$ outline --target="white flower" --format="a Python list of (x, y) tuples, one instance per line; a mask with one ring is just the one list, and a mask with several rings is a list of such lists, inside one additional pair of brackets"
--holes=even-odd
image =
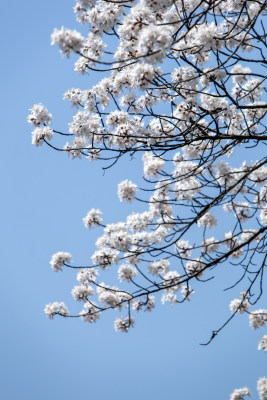
[(172, 292), (172, 293), (179, 290), (180, 286), (180, 278), (181, 278), (180, 274), (176, 271), (169, 271), (163, 275), (163, 282), (162, 282), (164, 286), (168, 286), (166, 289), (167, 292)]
[(219, 247), (220, 243), (213, 237), (206, 239), (205, 240), (202, 245), (203, 247), (203, 252), (206, 253), (212, 253), (216, 251)]
[(130, 76), (131, 86), (133, 88), (137, 88), (144, 89), (150, 85), (151, 85), (156, 75), (157, 74), (161, 74), (162, 72), (160, 68), (147, 63), (141, 63), (143, 64), (137, 63), (131, 70)]
[(67, 56), (68, 58), (72, 52), (79, 52), (84, 43), (84, 39), (80, 33), (75, 30), (72, 30), (66, 29), (62, 26), (60, 30), (56, 28), (54, 30), (52, 34), (51, 35), (51, 43), (52, 45), (56, 44), (60, 49), (62, 54)]
[(250, 396), (251, 394), (250, 390), (246, 387), (242, 387), (244, 388), (236, 389), (235, 389), (233, 393), (230, 396), (230, 400), (243, 400), (244, 396)]
[(40, 103), (38, 104), (34, 104), (30, 110), (31, 112), (32, 113), (28, 115), (27, 120), (30, 123), (34, 124), (35, 126), (39, 126), (40, 124), (44, 125), (49, 124), (51, 123), (52, 115), (48, 113), (48, 110)]
[(186, 262), (185, 268), (186, 272), (188, 275), (200, 277), (203, 273), (203, 271), (202, 271), (205, 266), (206, 265), (199, 260), (190, 260)]
[(261, 209), (260, 216), (260, 220), (263, 225), (266, 225), (267, 223), (267, 206), (265, 206)]
[(161, 259), (163, 260), (154, 261), (149, 264), (149, 272), (153, 275), (159, 275), (164, 274), (168, 271), (170, 266), (170, 262), (167, 260)]
[(191, 287), (190, 285), (183, 285), (181, 290), (181, 294), (182, 294), (185, 300), (190, 301), (190, 296), (195, 292)]
[(69, 90), (63, 95), (63, 99), (65, 99), (71, 102), (72, 103), (72, 107), (78, 108), (79, 106), (82, 102), (82, 90), (73, 88)]
[(177, 297), (172, 291), (168, 291), (168, 292), (163, 294), (161, 298), (162, 305), (163, 304), (165, 304), (165, 302), (170, 302), (172, 306), (173, 305), (176, 303), (177, 303)]
[(259, 379), (257, 383), (257, 388), (259, 396), (261, 400), (267, 400), (267, 378), (265, 377), (263, 377)]
[(189, 243), (188, 241), (184, 240), (179, 240), (179, 241), (175, 243), (175, 247), (178, 252), (180, 257), (185, 258), (189, 258), (191, 255), (191, 251), (190, 251), (192, 248)]
[(82, 301), (86, 301), (86, 298), (90, 296), (94, 295), (94, 291), (93, 287), (84, 285), (79, 285), (81, 286), (76, 286), (72, 289), (71, 293), (75, 300)]
[(247, 74), (248, 76), (251, 72), (250, 68), (246, 67), (241, 66), (243, 65), (237, 64), (231, 69), (232, 79), (235, 84), (236, 83), (240, 84), (245, 82), (247, 78)]
[(82, 320), (89, 323), (96, 322), (98, 318), (99, 320), (100, 314), (99, 309), (95, 307), (95, 306), (88, 302), (84, 304), (84, 308), (82, 310), (79, 314)]
[(86, 217), (83, 218), (84, 225), (89, 229), (91, 229), (94, 227), (92, 226), (99, 225), (102, 221), (102, 213), (99, 209), (95, 209), (93, 208), (87, 213)]
[(116, 318), (114, 322), (114, 327), (116, 331), (119, 331), (128, 332), (129, 328), (134, 325), (134, 321), (132, 317), (128, 317), (128, 316), (124, 318)]
[(72, 144), (71, 145), (67, 142), (64, 147), (64, 149), (71, 158), (73, 159), (82, 157), (82, 151), (85, 147), (85, 139), (81, 137), (75, 137)]
[(121, 202), (125, 202), (130, 203), (135, 199), (135, 195), (137, 191), (137, 185), (132, 182), (128, 180), (123, 180), (118, 186), (118, 196)]
[(139, 35), (137, 47), (137, 56), (145, 56), (146, 60), (152, 64), (160, 62), (165, 55), (167, 49), (171, 46), (172, 35), (171, 31), (167, 25), (164, 30), (162, 27), (150, 24), (150, 25), (142, 29)]
[(261, 309), (253, 311), (249, 314), (249, 320), (250, 326), (256, 329), (260, 327), (264, 327), (267, 322), (267, 309)]
[(52, 129), (48, 127), (37, 127), (33, 130), (32, 135), (32, 144), (38, 147), (39, 146), (43, 144), (44, 140), (51, 140), (54, 134)]
[(138, 311), (142, 310), (147, 311), (152, 311), (153, 308), (155, 308), (155, 297), (150, 295), (148, 295), (146, 299), (143, 301), (139, 300), (132, 302), (132, 306), (133, 310)]
[(264, 350), (262, 351), (267, 352), (267, 335), (263, 335), (259, 342), (258, 346), (258, 350)]
[(138, 231), (142, 231), (146, 229), (152, 222), (153, 218), (152, 213), (145, 211), (145, 212), (138, 214), (140, 213), (134, 213), (130, 214), (127, 218), (127, 227), (133, 231), (134, 232)]
[(50, 303), (47, 305), (45, 307), (44, 311), (49, 319), (53, 319), (54, 317), (54, 315), (58, 314), (62, 316), (68, 316), (68, 310), (66, 306), (63, 302), (53, 302), (55, 303)]
[(242, 291), (240, 297), (231, 301), (229, 307), (232, 312), (243, 313), (249, 310), (250, 305), (246, 296), (246, 293)]
[(214, 216), (209, 212), (207, 212), (198, 220), (197, 225), (200, 227), (204, 227), (209, 228), (213, 227), (217, 225), (217, 222)]
[(129, 120), (129, 115), (127, 112), (123, 111), (114, 111), (110, 113), (109, 112), (108, 118), (107, 116), (106, 122), (108, 126), (116, 127), (118, 125), (124, 124), (128, 122)]
[(88, 269), (82, 269), (78, 272), (77, 276), (77, 280), (80, 284), (85, 285), (87, 285), (95, 281), (96, 277), (98, 276), (98, 272), (96, 269), (92, 268)]
[(118, 292), (107, 289), (102, 288), (98, 288), (98, 299), (101, 303), (105, 303), (106, 306), (115, 308), (117, 307), (121, 308), (121, 304), (120, 304), (122, 301), (118, 293)]
[(124, 281), (130, 282), (138, 273), (137, 269), (132, 266), (133, 265), (128, 264), (124, 264), (120, 266), (118, 270), (118, 277), (121, 282)]
[(149, 178), (156, 177), (164, 165), (164, 160), (159, 157), (153, 156), (151, 153), (145, 152), (142, 158), (144, 163), (144, 173), (147, 178)]
[(51, 268), (56, 272), (60, 270), (62, 270), (62, 265), (63, 267), (64, 263), (68, 263), (71, 261), (72, 257), (70, 253), (66, 252), (58, 252), (54, 254), (53, 254), (50, 262)]
[(102, 248), (100, 249), (95, 251), (93, 255), (92, 256), (92, 260), (95, 265), (98, 265), (103, 269), (110, 265), (115, 264), (119, 261), (119, 251), (118, 251), (114, 249), (106, 248)]

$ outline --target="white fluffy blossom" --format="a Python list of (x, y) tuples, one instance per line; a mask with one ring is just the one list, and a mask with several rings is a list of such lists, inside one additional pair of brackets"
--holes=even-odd
[(213, 213), (207, 212), (199, 219), (197, 223), (199, 227), (202, 227), (211, 228), (217, 225), (217, 223), (216, 218), (211, 214)]
[(98, 276), (98, 271), (94, 268), (90, 268), (88, 269), (82, 269), (78, 272), (77, 276), (77, 280), (80, 284), (85, 285), (87, 285), (95, 281), (97, 276)]
[(267, 352), (267, 335), (263, 335), (259, 342), (258, 346), (258, 350), (264, 350), (262, 351)]
[(176, 303), (177, 303), (177, 298), (176, 294), (175, 294), (171, 291), (166, 292), (168, 293), (163, 293), (163, 294), (161, 298), (162, 305), (163, 304), (167, 303), (165, 302), (170, 302), (172, 306), (173, 305)]
[(37, 127), (33, 130), (32, 135), (32, 144), (38, 147), (39, 146), (43, 144), (44, 140), (46, 140), (50, 141), (53, 137), (53, 131), (51, 128), (44, 126), (46, 127)]
[(267, 309), (260, 309), (258, 310), (252, 311), (249, 315), (249, 325), (255, 329), (262, 327), (264, 327), (267, 322)]
[(75, 30), (64, 29), (63, 25), (61, 29), (58, 29), (56, 27), (51, 35), (51, 43), (52, 45), (56, 44), (59, 48), (62, 54), (67, 56), (68, 58), (72, 52), (79, 52), (84, 43), (84, 39), (80, 33)]
[(169, 269), (170, 265), (170, 262), (167, 260), (161, 259), (163, 260), (154, 261), (149, 264), (149, 272), (153, 275), (157, 275), (166, 274)]
[(135, 199), (135, 195), (137, 191), (137, 185), (132, 182), (128, 180), (123, 180), (118, 186), (118, 196), (121, 202), (125, 202), (130, 203)]
[(82, 301), (86, 301), (86, 298), (90, 296), (94, 295), (94, 291), (93, 287), (85, 285), (79, 285), (81, 286), (76, 286), (72, 289), (71, 293), (75, 300)]
[(171, 293), (178, 291), (180, 287), (180, 281), (181, 277), (179, 273), (176, 271), (169, 271), (163, 275), (163, 284), (166, 288), (167, 292), (173, 292)]
[(112, 127), (116, 127), (118, 125), (124, 124), (128, 122), (129, 120), (129, 115), (127, 112), (123, 111), (119, 111), (115, 110), (117, 111), (110, 112), (106, 120), (107, 125)]
[(188, 275), (200, 277), (203, 273), (203, 269), (205, 266), (205, 264), (199, 260), (189, 260), (185, 265), (185, 270)]
[(32, 112), (28, 115), (27, 120), (28, 122), (33, 124), (36, 126), (50, 124), (51, 122), (52, 116), (44, 106), (40, 103), (38, 104), (34, 104), (30, 110)]
[(231, 71), (232, 77), (233, 82), (236, 83), (241, 84), (245, 82), (247, 78), (247, 74), (248, 76), (251, 72), (250, 68), (246, 67), (244, 67), (240, 64), (236, 64), (232, 69)]
[(54, 315), (58, 314), (62, 316), (68, 316), (68, 309), (64, 303), (62, 302), (53, 302), (55, 303), (50, 303), (47, 305), (45, 307), (44, 311), (49, 319), (53, 319), (54, 317)]
[(99, 266), (104, 269), (108, 266), (112, 264), (116, 264), (119, 260), (119, 251), (114, 249), (108, 248), (102, 248), (100, 249), (95, 251), (93, 255), (92, 256), (92, 260), (94, 264)]
[(190, 301), (190, 297), (195, 291), (192, 289), (190, 285), (183, 285), (181, 291), (181, 293), (184, 299), (188, 301)]
[(236, 389), (234, 390), (230, 396), (230, 400), (243, 400), (244, 396), (250, 396), (251, 394), (250, 390), (246, 387), (242, 387), (244, 388)]
[(141, 311), (139, 310), (148, 311), (152, 311), (153, 308), (155, 308), (155, 297), (150, 295), (148, 295), (145, 300), (137, 300), (132, 302), (132, 309), (136, 311)]
[(134, 325), (134, 321), (132, 317), (126, 316), (128, 317), (123, 318), (119, 318), (119, 317), (115, 319), (114, 324), (114, 329), (117, 331), (128, 332), (129, 328)]
[(86, 302), (82, 310), (79, 314), (82, 320), (90, 323), (95, 322), (99, 319), (100, 315), (99, 309), (97, 308), (92, 304), (88, 302)]
[(267, 400), (267, 378), (265, 377), (263, 377), (259, 379), (257, 383), (257, 388), (260, 399), (261, 400)]
[(147, 211), (144, 212), (139, 214), (140, 213), (134, 213), (130, 214), (127, 218), (127, 226), (130, 230), (134, 232), (139, 231), (145, 230), (148, 226), (152, 223), (153, 217), (151, 213)]
[(66, 252), (58, 252), (54, 254), (53, 254), (51, 259), (50, 262), (51, 268), (56, 272), (60, 270), (62, 270), (62, 265), (63, 267), (64, 263), (68, 263), (71, 261), (72, 257), (70, 253)]
[(65, 144), (64, 149), (71, 158), (73, 159), (82, 157), (82, 150), (86, 147), (85, 140), (83, 137), (75, 137), (72, 144), (69, 144), (68, 142)]
[(205, 240), (202, 245), (204, 254), (205, 253), (212, 253), (216, 251), (219, 247), (220, 243), (213, 237), (206, 239)]
[(137, 56), (145, 56), (147, 62), (154, 63), (160, 62), (165, 55), (166, 54), (166, 50), (170, 47), (172, 38), (172, 34), (170, 29), (166, 26), (163, 30), (161, 26), (150, 25), (141, 30), (138, 39), (137, 52)]
[(120, 266), (118, 270), (118, 277), (121, 282), (124, 281), (130, 282), (138, 273), (137, 269), (135, 268), (130, 264), (124, 264)]
[(164, 165), (164, 160), (158, 156), (159, 157), (153, 156), (153, 154), (146, 152), (143, 156), (142, 158), (144, 163), (144, 173), (147, 178), (151, 178), (156, 177)]
[(191, 251), (192, 247), (190, 245), (188, 241), (184, 240), (179, 240), (179, 241), (175, 243), (175, 247), (178, 252), (180, 257), (188, 259), (191, 255)]
[(263, 225), (267, 225), (267, 206), (264, 206), (261, 210), (260, 214), (259, 218), (260, 216), (260, 220)]
[(95, 209), (93, 208), (87, 213), (86, 217), (83, 218), (84, 225), (89, 229), (91, 229), (94, 227), (92, 226), (99, 225), (102, 221), (102, 213), (99, 209)]
[(234, 312), (241, 313), (241, 314), (249, 310), (250, 305), (246, 296), (246, 293), (242, 291), (240, 297), (235, 299), (231, 301), (229, 306), (230, 310), (234, 313)]

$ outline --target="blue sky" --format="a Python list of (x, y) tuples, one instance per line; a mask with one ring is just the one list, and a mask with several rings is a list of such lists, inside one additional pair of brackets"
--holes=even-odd
[[(15, 0), (1, 4), (2, 55), (1, 70), (2, 152), (0, 160), (2, 175), (1, 218), (2, 239), (1, 298), (1, 349), (0, 398), (7, 400), (48, 400), (81, 398), (91, 400), (117, 399), (190, 400), (196, 399), (225, 400), (234, 388), (249, 386), (256, 400), (256, 380), (267, 374), (266, 355), (257, 350), (257, 343), (264, 331), (254, 331), (248, 326), (248, 316), (237, 317), (208, 348), (198, 344), (208, 339), (212, 330), (217, 328), (229, 316), (228, 303), (239, 293), (222, 293), (222, 289), (231, 282), (232, 268), (226, 266), (218, 271), (218, 279), (202, 286), (189, 303), (175, 307), (159, 305), (153, 313), (139, 315), (136, 319), (136, 327), (128, 334), (116, 333), (113, 328), (114, 313), (106, 313), (95, 326), (76, 320), (57, 319), (53, 321), (48, 320), (43, 312), (44, 307), (49, 301), (63, 300), (71, 307), (73, 303), (70, 291), (76, 280), (74, 272), (53, 273), (48, 262), (55, 251), (70, 251), (78, 265), (90, 259), (97, 233), (91, 233), (83, 227), (82, 219), (92, 207), (101, 209), (107, 222), (115, 222), (126, 217), (131, 208), (120, 204), (116, 194), (118, 183), (123, 179), (135, 177), (135, 164), (127, 160), (103, 174), (101, 165), (85, 161), (72, 160), (45, 147), (36, 149), (31, 144), (31, 128), (25, 120), (32, 103), (43, 102), (54, 115), (54, 126), (64, 128), (71, 118), (69, 103), (62, 101), (62, 94), (71, 87), (85, 88), (92, 85), (92, 77), (81, 78), (73, 70), (74, 57), (69, 60), (60, 56), (56, 48), (50, 46), (50, 35), (54, 28), (64, 26), (78, 29), (72, 9), (73, 0), (47, 0), (43, 2)], [(261, 303), (262, 307), (266, 306), (266, 294)]]

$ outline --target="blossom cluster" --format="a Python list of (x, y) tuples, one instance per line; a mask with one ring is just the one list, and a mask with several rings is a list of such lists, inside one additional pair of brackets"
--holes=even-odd
[[(126, 178), (118, 182), (117, 193), (120, 202), (134, 204), (141, 201), (142, 209), (134, 210), (122, 221), (106, 224), (98, 207), (91, 209), (82, 220), (86, 228), (102, 227), (103, 231), (96, 241), (90, 265), (78, 267), (77, 284), (71, 291), (73, 298), (83, 305), (77, 317), (87, 322), (96, 322), (103, 311), (112, 308), (125, 314), (115, 319), (114, 328), (125, 333), (134, 325), (134, 314), (140, 311), (151, 311), (156, 307), (158, 294), (162, 304), (168, 303), (172, 305), (190, 300), (199, 283), (211, 279), (216, 267), (227, 261), (241, 268), (243, 288), (239, 297), (229, 302), (232, 315), (249, 313), (249, 324), (255, 329), (266, 326), (267, 316), (265, 309), (250, 311), (252, 293), (263, 286), (263, 271), (265, 267), (267, 218), (267, 161), (263, 146), (266, 142), (266, 77), (261, 67), (266, 61), (264, 54), (265, 35), (260, 29), (266, 6), (263, 1), (220, 0), (212, 5), (194, 0), (150, 0), (109, 2), (102, 0), (77, 0), (74, 9), (77, 21), (88, 26), (89, 32), (86, 38), (77, 31), (63, 28), (52, 31), (51, 42), (66, 56), (77, 55), (74, 70), (83, 75), (98, 73), (99, 79), (86, 89), (70, 88), (63, 96), (75, 111), (67, 133), (51, 128), (52, 116), (43, 104), (34, 104), (27, 121), (33, 125), (32, 142), (36, 147), (54, 140), (58, 133), (63, 137), (68, 136), (68, 141), (59, 148), (73, 159), (84, 157), (91, 161), (102, 160), (113, 165), (126, 154), (143, 163), (143, 188)], [(53, 271), (71, 267), (72, 255), (66, 252), (56, 252), (50, 262)], [(44, 310), (50, 319), (57, 314), (67, 317), (68, 313), (65, 303), (51, 303)], [(108, 270), (116, 275), (120, 287), (102, 282), (102, 275)], [(267, 400), (267, 378), (259, 378), (258, 390), (261, 400)], [(231, 395), (231, 400), (240, 400), (249, 395), (249, 388), (236, 389)], [(267, 340), (263, 334), (257, 348), (267, 352)], [(251, 161), (237, 162), (246, 155)], [(253, 151), (256, 146), (258, 160)]]

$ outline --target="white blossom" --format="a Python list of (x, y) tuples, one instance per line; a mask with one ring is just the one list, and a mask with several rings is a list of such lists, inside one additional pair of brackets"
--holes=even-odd
[(229, 307), (231, 311), (232, 312), (243, 313), (249, 310), (250, 305), (246, 296), (246, 293), (242, 292), (241, 293), (240, 297), (235, 299), (231, 301)]
[(258, 310), (252, 311), (249, 315), (249, 320), (250, 326), (254, 328), (255, 329), (262, 327), (264, 327), (267, 322), (267, 309), (260, 309)]
[(53, 137), (54, 134), (52, 129), (48, 127), (37, 127), (33, 130), (32, 135), (32, 144), (38, 147), (39, 146), (43, 144), (44, 140), (46, 140), (50, 141)]
[(66, 29), (62, 26), (60, 30), (56, 28), (54, 30), (52, 34), (51, 35), (51, 43), (52, 45), (56, 44), (59, 48), (62, 54), (67, 56), (68, 58), (72, 52), (79, 52), (84, 43), (84, 39), (80, 33), (75, 30), (72, 30)]
[(85, 285), (79, 285), (81, 286), (76, 286), (72, 289), (71, 293), (75, 300), (82, 301), (86, 301), (87, 297), (94, 295), (94, 291), (93, 287)]
[(36, 126), (49, 124), (51, 123), (52, 115), (48, 113), (48, 110), (40, 103), (38, 104), (34, 104), (30, 110), (31, 112), (32, 113), (28, 115), (27, 120), (28, 122), (33, 124)]
[(132, 182), (128, 180), (123, 180), (118, 186), (118, 196), (121, 202), (125, 202), (130, 203), (135, 199), (135, 195), (137, 191), (137, 185)]
[(129, 328), (134, 325), (134, 321), (132, 317), (127, 317), (123, 318), (116, 318), (114, 322), (114, 329), (117, 331), (128, 332)]
[(124, 264), (120, 266), (118, 270), (118, 275), (119, 279), (121, 282), (124, 281), (130, 282), (138, 273), (137, 269), (135, 268), (130, 264)]
[(212, 214), (213, 213), (207, 212), (199, 219), (197, 223), (199, 227), (202, 227), (211, 228), (217, 225), (217, 222), (215, 218)]
[(95, 268), (92, 268), (88, 269), (80, 269), (77, 275), (77, 280), (80, 284), (85, 285), (87, 285), (94, 282), (95, 281), (97, 276), (98, 276), (98, 272)]
[(152, 275), (156, 275), (167, 274), (165, 273), (169, 270), (170, 264), (171, 263), (167, 260), (161, 259), (163, 260), (154, 261), (149, 264), (149, 271)]
[(160, 62), (165, 55), (166, 54), (166, 50), (170, 47), (172, 38), (171, 28), (167, 27), (163, 30), (161, 26), (149, 25), (141, 30), (138, 38), (137, 51), (137, 56), (145, 56), (147, 62), (154, 63)]
[(230, 400), (243, 400), (244, 398), (244, 396), (250, 396), (251, 394), (250, 390), (246, 387), (242, 387), (244, 388), (237, 389), (236, 388), (230, 396)]
[(89, 229), (91, 229), (96, 225), (100, 225), (100, 224), (102, 221), (102, 213), (99, 209), (95, 209), (93, 208), (87, 213), (86, 217), (83, 218), (84, 225)]
[(148, 311), (152, 311), (153, 308), (155, 308), (155, 297), (151, 295), (149, 296), (147, 296), (143, 301), (141, 300), (137, 300), (132, 302), (132, 309), (136, 311), (141, 311), (139, 310)]
[(183, 285), (181, 291), (181, 293), (185, 300), (190, 301), (190, 296), (195, 292), (191, 287), (190, 285)]
[(257, 383), (257, 388), (260, 399), (261, 400), (267, 400), (267, 378), (265, 377), (263, 377), (259, 379)]
[(175, 292), (179, 290), (180, 286), (180, 281), (181, 277), (179, 273), (176, 271), (167, 271), (163, 276), (163, 285), (165, 286), (167, 291), (171, 292)]
[(264, 350), (262, 351), (267, 352), (267, 335), (263, 335), (259, 342), (258, 346), (258, 350)]
[(96, 322), (99, 318), (100, 316), (99, 309), (97, 308), (92, 304), (88, 302), (86, 302), (82, 310), (79, 314), (82, 320), (89, 323)]
[(188, 275), (200, 277), (203, 273), (203, 269), (205, 266), (205, 265), (202, 261), (198, 260), (188, 260), (186, 264), (185, 265), (185, 270)]
[(159, 157), (154, 156), (151, 154), (147, 152), (145, 152), (142, 158), (144, 163), (144, 173), (147, 178), (149, 178), (156, 177), (164, 165), (164, 161)]
[(112, 264), (116, 264), (119, 260), (119, 251), (114, 249), (108, 248), (102, 248), (100, 249), (95, 251), (93, 255), (92, 256), (92, 260), (94, 264), (99, 266), (103, 269)]
[(68, 309), (66, 306), (63, 302), (53, 302), (55, 303), (50, 303), (47, 305), (45, 307), (44, 311), (49, 319), (53, 319), (56, 314), (67, 317), (69, 312), (68, 313)]
[(53, 254), (50, 262), (51, 268), (56, 272), (60, 270), (61, 272), (62, 270), (62, 265), (63, 267), (64, 263), (68, 263), (71, 261), (72, 257), (70, 253), (66, 252), (58, 252), (54, 254)]

